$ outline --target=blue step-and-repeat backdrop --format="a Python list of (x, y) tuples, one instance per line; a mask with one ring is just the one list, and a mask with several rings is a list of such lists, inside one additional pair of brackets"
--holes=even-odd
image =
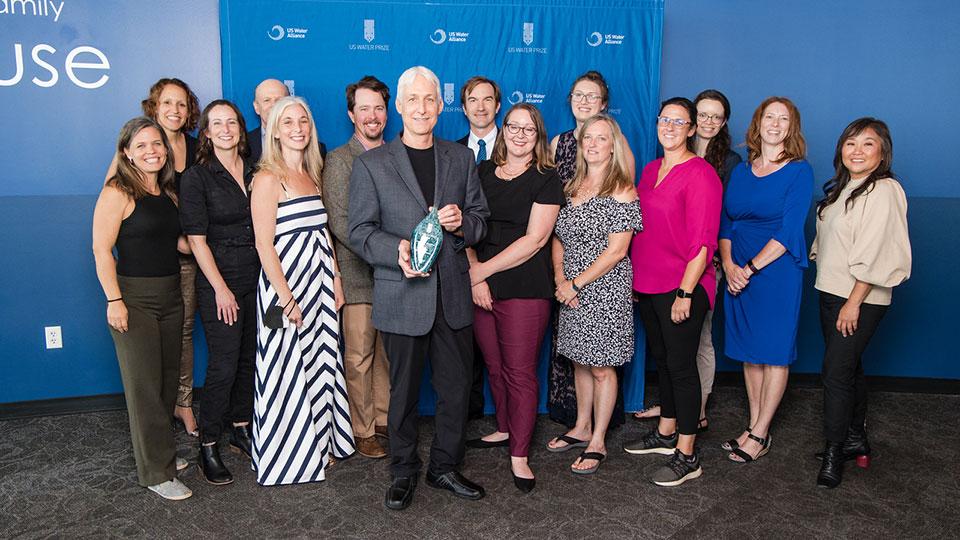
[[(394, 94), (398, 76), (411, 65), (426, 65), (440, 77), (445, 108), (436, 131), (441, 138), (460, 139), (469, 129), (460, 104), (460, 87), (468, 78), (479, 74), (498, 81), (503, 94), (501, 112), (521, 101), (535, 104), (543, 113), (551, 136), (574, 127), (567, 98), (573, 80), (587, 70), (599, 70), (611, 86), (610, 112), (620, 123), (641, 166), (654, 157), (656, 141), (654, 128), (658, 102), (663, 8), (662, 1), (613, 0), (534, 2), (475, 1), (468, 4), (408, 2), (281, 1), (265, 3), (254, 0), (220, 0), (223, 94), (240, 105), (251, 128), (258, 123), (252, 107), (254, 87), (266, 77), (284, 80), (293, 92), (307, 100), (316, 118), (321, 139), (332, 149), (346, 142), (353, 130), (346, 113), (345, 86), (365, 75), (374, 75), (386, 83)], [(642, 409), (643, 377), (643, 334), (639, 334), (635, 369), (629, 369), (624, 383), (626, 409)], [(402, 125), (391, 103), (386, 138), (393, 138)], [(432, 399), (423, 399), (421, 409), (432, 410)], [(541, 381), (546, 381), (546, 361), (541, 362)], [(547, 396), (541, 391), (541, 411)]]

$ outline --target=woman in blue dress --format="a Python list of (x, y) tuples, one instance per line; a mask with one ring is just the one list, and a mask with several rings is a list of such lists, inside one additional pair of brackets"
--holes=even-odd
[(734, 462), (750, 462), (766, 454), (770, 446), (769, 428), (786, 387), (790, 365), (797, 356), (796, 342), (804, 269), (808, 265), (804, 226), (812, 200), (813, 176), (811, 167), (804, 159), (806, 148), (798, 110), (788, 98), (770, 97), (763, 101), (754, 113), (747, 132), (748, 160), (735, 168), (728, 183), (721, 220), (719, 248), (729, 294), (725, 296), (725, 355), (743, 363), (750, 418), (748, 428), (738, 437), (721, 444)]

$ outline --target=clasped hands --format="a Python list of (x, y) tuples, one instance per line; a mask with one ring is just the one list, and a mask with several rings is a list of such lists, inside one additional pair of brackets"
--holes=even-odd
[(578, 292), (573, 289), (573, 284), (572, 280), (567, 280), (563, 279), (556, 282), (555, 296), (556, 300), (570, 308), (577, 308), (579, 305)]
[[(449, 233), (455, 233), (460, 230), (462, 223), (462, 212), (456, 204), (449, 204), (437, 210), (438, 219), (442, 227)], [(430, 272), (418, 272), (413, 269), (410, 263), (410, 243), (408, 239), (401, 239), (398, 248), (398, 264), (403, 273), (406, 278), (421, 278), (430, 276)]]
[(738, 295), (746, 288), (753, 273), (747, 266), (738, 266), (732, 263), (723, 265), (727, 284), (727, 288), (730, 293), (734, 295)]

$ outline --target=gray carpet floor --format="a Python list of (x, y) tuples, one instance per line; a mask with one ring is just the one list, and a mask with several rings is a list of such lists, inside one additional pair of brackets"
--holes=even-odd
[[(138, 486), (124, 411), (0, 421), (0, 538), (563, 538), (960, 538), (960, 435), (956, 418), (960, 396), (871, 393), (869, 428), (874, 454), (872, 467), (865, 471), (848, 464), (843, 485), (834, 491), (814, 487), (818, 463), (811, 455), (820, 448), (820, 390), (789, 389), (774, 427), (771, 453), (752, 464), (730, 463), (718, 443), (737, 434), (745, 422), (743, 390), (726, 386), (715, 391), (709, 412), (710, 430), (698, 439), (705, 475), (678, 488), (660, 488), (647, 481), (648, 473), (663, 457), (627, 455), (619, 446), (653, 426), (651, 422), (631, 421), (608, 435), (609, 458), (594, 477), (577, 477), (567, 471), (575, 453), (552, 454), (542, 449), (548, 439), (563, 429), (542, 416), (538, 423), (530, 461), (537, 475), (537, 489), (524, 496), (513, 487), (507, 449), (469, 450), (462, 472), (486, 488), (487, 498), (473, 503), (427, 487), (422, 478), (412, 506), (404, 512), (386, 511), (381, 500), (389, 480), (387, 461), (355, 457), (336, 464), (322, 483), (283, 487), (260, 487), (241, 456), (224, 451), (225, 460), (237, 479), (231, 486), (219, 487), (206, 484), (193, 463), (180, 478), (195, 491), (192, 499), (171, 503)], [(196, 462), (195, 441), (180, 431), (177, 436), (180, 455)], [(433, 428), (431, 419), (422, 420), (421, 455), (426, 459)], [(477, 436), (494, 428), (491, 416), (471, 423), (468, 435)]]

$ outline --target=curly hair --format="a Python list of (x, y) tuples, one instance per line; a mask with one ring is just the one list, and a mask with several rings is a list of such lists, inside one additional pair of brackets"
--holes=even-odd
[(714, 168), (718, 175), (722, 176), (722, 172), (725, 161), (731, 147), (731, 138), (728, 127), (728, 121), (731, 111), (729, 101), (725, 95), (718, 90), (708, 89), (699, 93), (696, 97), (694, 101), (695, 106), (704, 100), (712, 100), (720, 103), (724, 112), (724, 117), (723, 124), (714, 137), (710, 139), (705, 152), (704, 159)]
[(159, 102), (159, 98), (164, 88), (168, 85), (172, 85), (180, 87), (187, 94), (187, 117), (181, 131), (192, 131), (197, 125), (200, 114), (200, 105), (197, 97), (187, 84), (183, 81), (177, 78), (162, 78), (151, 86), (147, 99), (142, 100), (141, 105), (144, 115), (148, 117), (156, 120), (156, 113)]

